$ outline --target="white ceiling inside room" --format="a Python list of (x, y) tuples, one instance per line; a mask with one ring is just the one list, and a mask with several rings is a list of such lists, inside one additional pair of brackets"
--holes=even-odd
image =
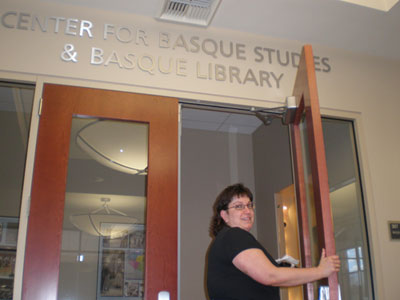
[(235, 114), (217, 111), (185, 108), (182, 111), (182, 127), (194, 129), (236, 133), (251, 134), (262, 124), (260, 120), (253, 115), (247, 114)]
[[(360, 1), (348, 0), (352, 3), (336, 0), (246, 0), (222, 0), (213, 18), (209, 27), (232, 30), (266, 36), (298, 41), (304, 44), (320, 45), (354, 52), (400, 60), (400, 5), (394, 0), (364, 0)], [(88, 7), (95, 9), (128, 13), (155, 18), (161, 10), (164, 0), (148, 0), (144, 1), (132, 0), (116, 0), (112, 1), (106, 0), (51, 0), (69, 5)], [(182, 24), (181, 26), (194, 26)], [(352, 4), (356, 2), (361, 5)]]

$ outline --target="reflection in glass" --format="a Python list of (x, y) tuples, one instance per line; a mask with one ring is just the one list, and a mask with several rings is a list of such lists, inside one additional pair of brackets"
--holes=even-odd
[(121, 172), (125, 172), (131, 174), (145, 174), (147, 170), (147, 146), (148, 142), (147, 125), (138, 123), (133, 127), (131, 123), (125, 122), (117, 122), (106, 120), (96, 120), (89, 123), (79, 130), (76, 136), (76, 142), (80, 148), (100, 163), (106, 166)]
[(341, 270), (339, 274), (339, 282), (341, 289), (342, 299), (372, 299), (372, 279), (370, 269), (370, 262), (362, 194), (356, 149), (353, 125), (351, 121), (323, 118), (322, 122), (325, 144), (331, 205), (333, 218), (336, 249), (340, 257), (342, 264)]
[[(323, 118), (322, 121), (327, 163), (330, 197), (333, 219), (336, 249), (342, 261), (342, 266), (339, 276), (340, 291), (342, 299), (372, 299), (372, 282), (369, 259), (363, 259), (369, 257), (367, 240), (365, 219), (362, 201), (362, 196), (354, 138), (353, 123), (348, 121)], [(313, 265), (317, 265), (319, 258), (314, 201), (312, 191), (312, 183), (309, 157), (304, 153), (308, 153), (306, 125), (304, 119), (300, 126), (301, 129), (304, 167), (304, 171), (311, 241), (311, 245)]]
[[(148, 125), (130, 122), (113, 121), (90, 118), (73, 118), (71, 132), (71, 136), (64, 215), (58, 296), (60, 300), (74, 299), (78, 300), (83, 299), (109, 300), (114, 299), (143, 299), (144, 293), (145, 231), (147, 160), (147, 147)], [(129, 156), (138, 149), (138, 141), (146, 144), (140, 146), (142, 157), (139, 163), (142, 172), (126, 172), (135, 161)], [(85, 132), (85, 145), (82, 144), (81, 135), (85, 128), (91, 128), (91, 133)], [(99, 160), (98, 153), (103, 153), (103, 158)], [(125, 167), (120, 168), (121, 161)], [(100, 127), (92, 126), (101, 123)]]
[[(313, 190), (313, 182), (311, 166), (311, 159), (309, 155), (310, 153), (308, 145), (308, 137), (306, 120), (304, 117), (299, 126), (300, 130), (303, 161), (304, 175), (304, 180), (306, 196), (307, 210), (308, 218), (308, 222), (310, 237), (311, 255), (312, 265), (315, 266), (319, 264), (320, 255), (319, 246), (317, 225), (317, 221), (315, 203), (314, 195)], [(314, 282), (314, 295), (318, 295), (318, 292), (320, 288), (318, 282)]]
[(4, 84), (0, 83), (0, 138), (1, 142), (0, 153), (0, 264), (0, 295), (1, 299), (12, 299), (14, 282), (14, 276), (20, 208), (24, 174), (29, 131), (30, 127), (31, 113), (34, 95), (34, 87), (25, 85)]

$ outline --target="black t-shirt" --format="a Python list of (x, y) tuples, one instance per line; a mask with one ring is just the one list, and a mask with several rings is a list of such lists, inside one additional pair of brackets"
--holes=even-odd
[(208, 259), (207, 282), (208, 293), (211, 300), (280, 300), (279, 288), (277, 287), (263, 285), (257, 282), (234, 266), (232, 262), (235, 256), (244, 250), (254, 248), (261, 249), (271, 262), (276, 266), (276, 262), (260, 243), (248, 232), (240, 228), (236, 227), (232, 228), (228, 227), (224, 227), (217, 235), (209, 248)]

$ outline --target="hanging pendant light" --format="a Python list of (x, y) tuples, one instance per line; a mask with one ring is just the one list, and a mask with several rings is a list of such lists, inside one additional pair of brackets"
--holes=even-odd
[(122, 212), (112, 208), (107, 204), (111, 201), (110, 198), (101, 198), (103, 205), (99, 208), (88, 213), (71, 214), (69, 218), (72, 224), (77, 228), (82, 231), (95, 236), (100, 236), (112, 238), (116, 238), (124, 236), (133, 231), (133, 224), (137, 223), (137, 219), (129, 216)]
[(76, 144), (91, 157), (103, 165), (124, 173), (143, 175), (147, 175), (148, 155), (148, 125), (143, 123), (114, 121), (115, 120), (97, 120), (88, 124), (78, 131), (76, 138)]

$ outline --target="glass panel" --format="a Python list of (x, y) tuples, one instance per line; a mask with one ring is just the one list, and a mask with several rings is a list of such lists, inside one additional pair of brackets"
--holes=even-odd
[(328, 176), (333, 217), (336, 248), (342, 262), (342, 266), (339, 275), (339, 280), (341, 291), (342, 299), (373, 299), (372, 292), (372, 279), (370, 269), (370, 265), (369, 252), (367, 240), (365, 219), (362, 194), (360, 180), (353, 125), (352, 121), (323, 118), (323, 130), (325, 143), (328, 172)]
[(0, 259), (0, 295), (1, 299), (12, 299), (13, 289), (13, 283), (15, 262), (20, 209), (23, 182), (27, 147), (34, 92), (33, 86), (2, 84), (0, 83), (0, 138), (1, 142), (0, 153)]
[(148, 125), (140, 123), (74, 117), (72, 124), (64, 214), (58, 296), (59, 300), (100, 299), (143, 299), (144, 287), (146, 190), (147, 173)]
[[(303, 118), (299, 125), (301, 137), (302, 154), (303, 158), (304, 178), (307, 205), (308, 223), (310, 236), (311, 254), (312, 265), (315, 266), (319, 264), (320, 255), (319, 246), (317, 224), (315, 202), (313, 190), (313, 184), (310, 153), (308, 143), (307, 123), (305, 118)], [(314, 282), (314, 295), (318, 295), (319, 285), (321, 285), (317, 282)]]

